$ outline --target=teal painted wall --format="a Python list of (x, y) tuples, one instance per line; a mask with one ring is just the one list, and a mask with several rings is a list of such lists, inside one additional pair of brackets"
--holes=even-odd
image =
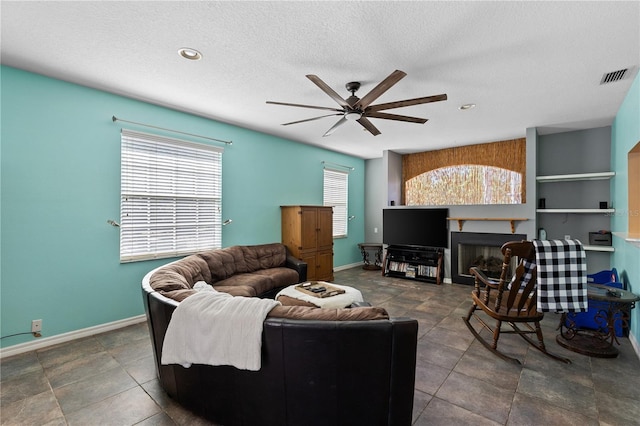
[[(355, 167), (349, 178), (349, 214), (357, 217), (349, 223), (349, 238), (334, 240), (335, 267), (361, 262), (357, 243), (364, 241), (364, 160), (100, 91), (3, 66), (0, 70), (1, 95), (0, 314), (2, 336), (30, 331), (31, 319), (43, 319), (43, 336), (47, 337), (144, 314), (139, 282), (146, 272), (168, 261), (164, 260), (119, 264), (119, 231), (106, 223), (108, 219), (119, 221), (120, 162), (120, 130), (123, 126), (144, 131), (149, 129), (111, 121), (112, 114), (124, 119), (232, 141), (223, 156), (223, 219), (232, 219), (233, 223), (223, 228), (223, 246), (280, 241), (280, 204), (322, 204), (322, 160)], [(1, 343), (5, 347), (32, 340), (31, 335), (5, 339)]]
[[(628, 214), (640, 214), (640, 212), (630, 212), (628, 202), (628, 164), (627, 157), (628, 153), (640, 140), (640, 74), (638, 74), (630, 90), (627, 94), (614, 120), (612, 127), (612, 169), (617, 173), (612, 180), (612, 200), (616, 213), (612, 221), (612, 230), (619, 232), (628, 232)], [(618, 270), (621, 280), (627, 284), (627, 288), (635, 293), (640, 295), (640, 248), (625, 242), (621, 238), (613, 237), (613, 243), (615, 250), (612, 261), (612, 266)], [(640, 314), (638, 310), (640, 306), (636, 303), (636, 309), (631, 310), (631, 331), (636, 341), (640, 343)]]

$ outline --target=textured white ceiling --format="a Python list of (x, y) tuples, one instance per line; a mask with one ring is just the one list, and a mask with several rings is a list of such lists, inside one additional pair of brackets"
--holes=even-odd
[[(364, 158), (377, 158), (386, 150), (407, 153), (525, 136), (525, 128), (538, 127), (544, 133), (610, 125), (637, 71), (640, 60), (640, 2), (270, 2), (164, 2), (56, 2), (1, 1), (1, 62), (10, 66), (117, 93), (268, 133)], [(285, 127), (282, 123), (323, 115), (323, 111), (265, 104), (267, 100), (332, 107), (338, 105), (304, 76), (314, 73), (346, 99), (345, 82), (361, 81), (360, 98), (397, 68), (409, 74), (378, 99), (379, 103), (446, 93), (449, 100), (387, 111), (393, 113), (428, 118), (426, 125), (371, 119), (383, 134), (374, 137), (356, 123), (347, 123), (329, 137), (321, 137), (338, 119), (333, 117)], [(628, 78), (608, 85), (599, 85), (603, 73), (633, 66)], [(204, 59), (193, 63), (177, 55), (177, 49), (188, 46), (202, 51)], [(459, 105), (477, 103), (475, 110), (459, 111)]]

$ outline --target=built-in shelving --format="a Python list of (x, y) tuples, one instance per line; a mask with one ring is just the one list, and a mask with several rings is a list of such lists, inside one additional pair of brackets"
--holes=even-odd
[(559, 209), (537, 209), (536, 212), (539, 213), (546, 213), (555, 214), (559, 213), (592, 214), (608, 214), (615, 213), (615, 209), (597, 209), (565, 208), (561, 208)]
[(594, 173), (587, 173), (571, 174), (557, 175), (537, 176), (536, 178), (537, 182), (542, 183), (562, 182), (573, 181), (598, 180), (610, 179), (615, 176), (615, 172), (596, 172)]
[(588, 245), (583, 245), (584, 250), (588, 251), (609, 252), (614, 252), (614, 248), (611, 246)]

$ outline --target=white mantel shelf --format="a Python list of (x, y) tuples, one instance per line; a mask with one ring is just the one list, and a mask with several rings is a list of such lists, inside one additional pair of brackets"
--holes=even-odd
[(458, 227), (459, 231), (462, 231), (464, 222), (467, 221), (506, 221), (510, 222), (511, 229), (511, 233), (515, 233), (515, 221), (527, 221), (529, 218), (494, 218), (462, 217), (449, 217), (448, 220), (453, 221), (458, 221)]

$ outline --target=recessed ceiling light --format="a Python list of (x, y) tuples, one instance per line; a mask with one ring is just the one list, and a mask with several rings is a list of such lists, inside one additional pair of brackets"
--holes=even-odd
[(460, 106), (459, 109), (462, 110), (466, 110), (474, 108), (477, 105), (473, 103), (468, 103), (470, 104), (465, 104)]
[(202, 54), (198, 51), (194, 49), (190, 48), (182, 48), (177, 52), (184, 58), (190, 60), (199, 60), (202, 58)]

